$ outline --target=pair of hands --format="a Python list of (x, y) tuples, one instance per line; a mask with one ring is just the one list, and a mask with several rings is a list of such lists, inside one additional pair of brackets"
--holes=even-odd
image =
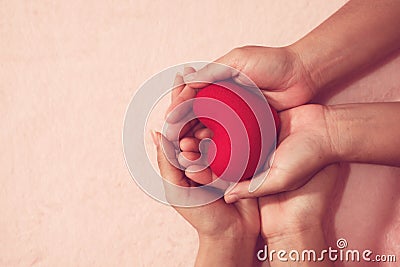
[[(235, 49), (215, 62), (233, 67), (238, 72), (225, 68), (218, 68), (218, 65), (211, 64), (197, 71), (186, 67), (183, 76), (177, 75), (175, 85), (184, 84), (173, 89), (170, 111), (179, 104), (194, 97), (199, 89), (206, 84), (192, 81), (215, 81), (231, 78), (241, 85), (247, 80), (241, 74), (246, 75), (257, 84), (271, 105), (277, 109), (282, 123), (274, 158), (265, 181), (257, 190), (249, 193), (249, 181), (240, 182), (225, 195), (225, 201), (220, 199), (210, 204), (194, 208), (175, 208), (183, 217), (196, 228), (200, 237), (213, 240), (229, 239), (230, 242), (247, 240), (255, 243), (260, 231), (269, 243), (283, 236), (293, 234), (320, 226), (335, 184), (336, 165), (327, 166), (336, 161), (337, 154), (332, 143), (335, 130), (331, 128), (332, 117), (328, 108), (320, 105), (303, 105), (311, 100), (317, 91), (311, 78), (297, 53), (291, 48), (244, 47)], [(200, 156), (198, 145), (201, 139), (209, 137), (212, 133), (198, 122), (193, 122), (182, 131), (180, 144), (181, 154), (178, 158), (179, 163), (188, 169), (184, 172), (177, 169), (167, 160), (159, 143), (164, 138), (158, 133), (154, 133), (153, 138), (158, 149), (158, 159), (161, 175), (173, 183), (183, 186), (195, 186), (199, 183), (204, 184), (216, 179), (209, 168), (199, 172), (193, 172), (194, 166), (186, 165), (185, 158), (193, 160)]]

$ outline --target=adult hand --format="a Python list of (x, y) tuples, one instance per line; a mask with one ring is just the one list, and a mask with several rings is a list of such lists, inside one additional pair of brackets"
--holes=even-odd
[[(326, 214), (329, 209), (332, 198), (336, 190), (338, 171), (338, 165), (334, 164), (327, 167), (318, 172), (311, 180), (297, 190), (275, 194), (259, 198), (262, 227), (261, 231), (270, 251), (274, 250), (277, 251), (283, 250), (287, 252), (294, 250), (300, 252), (304, 250), (314, 250), (318, 259), (320, 256), (320, 252), (328, 247), (326, 242), (322, 225)], [(327, 256), (322, 260), (298, 261), (296, 266), (305, 266), (309, 267), (314, 266), (334, 266)], [(269, 258), (271, 267), (286, 266), (292, 266), (293, 261), (280, 261), (275, 254), (275, 258)], [(287, 254), (283, 257), (289, 258)]]
[[(229, 192), (225, 196), (226, 201), (230, 203), (242, 198), (263, 196), (293, 190), (298, 188), (305, 184), (309, 179), (327, 165), (338, 161), (337, 142), (332, 136), (335, 128), (334, 124), (331, 119), (327, 107), (320, 105), (304, 105), (280, 113), (281, 127), (278, 143), (273, 159), (272, 164), (269, 168), (265, 181), (253, 192), (249, 191), (250, 180), (241, 182)], [(266, 174), (259, 174), (260, 177)]]
[[(236, 48), (220, 58), (201, 69), (195, 72), (186, 73), (184, 76), (184, 82), (188, 85), (188, 89), (177, 98), (173, 106), (191, 98), (196, 94), (196, 90), (210, 83), (231, 78), (238, 83), (247, 86), (251, 86), (248, 81), (248, 77), (260, 88), (271, 105), (278, 110), (283, 110), (304, 104), (308, 102), (313, 98), (315, 90), (314, 86), (305, 67), (301, 60), (300, 56), (290, 47), (284, 47), (276, 48), (257, 46), (247, 46)], [(204, 81), (208, 83), (198, 82), (199, 81)]]

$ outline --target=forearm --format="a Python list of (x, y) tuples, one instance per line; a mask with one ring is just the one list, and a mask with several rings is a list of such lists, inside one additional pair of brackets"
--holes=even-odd
[(320, 90), (335, 82), (342, 80), (348, 75), (365, 68), (375, 63), (400, 47), (400, 1), (396, 0), (377, 1), (375, 0), (351, 0), (344, 6), (319, 26), (297, 42), (290, 46), (293, 50), (301, 59), (305, 68), (308, 73), (316, 91)]
[(338, 161), (343, 161), (380, 164), (396, 166), (400, 166), (400, 102), (394, 102), (390, 103), (345, 104), (328, 107), (327, 112), (327, 126), (331, 137), (331, 141), (333, 149)]
[(252, 266), (255, 253), (255, 247), (257, 238), (244, 237), (244, 238), (239, 237), (232, 239), (216, 238), (206, 238), (199, 236), (199, 249), (195, 265), (196, 267), (211, 266), (241, 267)]
[(324, 250), (329, 250), (321, 227), (316, 227), (314, 228), (299, 232), (267, 239), (270, 265), (272, 267), (303, 267), (301, 266), (308, 267), (321, 266), (328, 267), (333, 266), (333, 264)]

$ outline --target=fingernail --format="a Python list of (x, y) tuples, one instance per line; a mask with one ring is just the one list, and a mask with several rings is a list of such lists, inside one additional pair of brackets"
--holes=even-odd
[(183, 78), (185, 82), (185, 83), (190, 82), (195, 80), (196, 74), (197, 73), (190, 73), (192, 74), (185, 75)]
[(225, 192), (226, 196), (228, 196), (230, 192), (237, 184), (238, 183), (231, 182), (229, 186), (226, 188)]
[(226, 195), (224, 198), (226, 203), (231, 204), (229, 203), (233, 203), (235, 202), (239, 200), (237, 199), (239, 199), (237, 195), (232, 194), (230, 195)]
[(255, 185), (249, 185), (248, 190), (249, 193), (252, 193), (256, 191), (261, 185), (262, 184), (259, 184)]
[(160, 143), (155, 130), (151, 130), (151, 134), (153, 142), (156, 147), (158, 147)]
[(265, 180), (266, 178), (266, 174), (262, 173), (256, 176), (257, 177), (252, 178), (248, 188), (248, 192), (252, 193), (256, 191), (262, 184)]

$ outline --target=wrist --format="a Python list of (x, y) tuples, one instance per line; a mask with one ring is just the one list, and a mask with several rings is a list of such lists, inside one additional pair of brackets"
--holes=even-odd
[(343, 161), (345, 157), (347, 147), (349, 146), (347, 138), (348, 138), (348, 134), (343, 134), (343, 131), (341, 130), (343, 121), (344, 111), (339, 111), (336, 107), (332, 106), (324, 106), (324, 115), (325, 119), (326, 135), (327, 139), (326, 142), (329, 147), (328, 152), (329, 164), (332, 163)]
[[(331, 145), (332, 156), (334, 162), (351, 161), (349, 155), (354, 154), (355, 149), (354, 148), (359, 146), (355, 142), (364, 142), (368, 136), (364, 136), (364, 138), (354, 138), (354, 129), (356, 124), (360, 123), (364, 125), (367, 122), (363, 121), (351, 120), (351, 111), (347, 105), (337, 105), (335, 106), (330, 106), (326, 107), (325, 112), (329, 141)], [(366, 128), (364, 131), (368, 132)]]
[(251, 246), (255, 245), (256, 241), (257, 241), (258, 235), (250, 234), (246, 234), (237, 232), (236, 234), (228, 234), (224, 233), (216, 235), (200, 234), (198, 234), (199, 239), (200, 243), (204, 245), (205, 246), (213, 246), (217, 245), (223, 247), (231, 247), (233, 248), (243, 246), (241, 245)]
[(286, 224), (278, 229), (262, 229), (263, 237), (264, 239), (269, 245), (277, 243), (290, 243), (294, 240), (299, 240), (299, 242), (307, 237), (311, 236), (316, 233), (322, 232), (322, 218), (321, 220), (317, 218), (313, 218), (308, 220), (307, 219), (291, 224)]
[(400, 142), (398, 138), (400, 127), (398, 123), (400, 115), (400, 102), (393, 102), (391, 103), (377, 103), (347, 104), (337, 105), (327, 108), (327, 123), (332, 141), (336, 161), (358, 162), (390, 165), (399, 166), (399, 158), (400, 154), (398, 149)]
[(302, 48), (297, 42), (285, 47), (293, 57), (293, 61), (294, 69), (297, 69), (298, 75), (303, 82), (306, 87), (311, 91), (314, 98), (318, 94), (323, 82), (314, 75), (317, 72), (313, 66), (315, 66), (311, 62), (310, 58), (307, 54), (307, 50)]
[[(249, 227), (243, 224), (240, 220), (236, 220), (236, 221), (228, 225), (221, 226), (215, 227), (204, 227), (197, 229), (197, 231), (199, 238), (206, 240), (216, 241), (221, 240), (233, 241), (238, 239), (242, 240), (246, 239), (247, 240), (257, 239), (260, 232), (260, 228), (259, 225), (254, 227)], [(210, 226), (216, 226), (213, 222)]]
[(324, 255), (322, 251), (328, 249), (327, 244), (322, 226), (314, 226), (316, 227), (305, 229), (299, 231), (288, 233), (279, 237), (266, 239), (266, 243), (268, 248), (268, 257), (271, 266), (292, 266), (293, 263), (297, 266), (305, 266), (309, 267), (314, 266), (333, 266), (333, 264), (328, 257), (325, 257), (321, 260), (314, 260), (297, 261), (288, 255), (293, 251), (297, 251), (301, 256), (306, 251), (314, 251), (316, 256), (320, 259), (321, 255)]
[(252, 266), (253, 262), (257, 238), (245, 236), (230, 237), (222, 236), (219, 238), (215, 236), (205, 236), (199, 235), (199, 249), (196, 261), (196, 266)]

